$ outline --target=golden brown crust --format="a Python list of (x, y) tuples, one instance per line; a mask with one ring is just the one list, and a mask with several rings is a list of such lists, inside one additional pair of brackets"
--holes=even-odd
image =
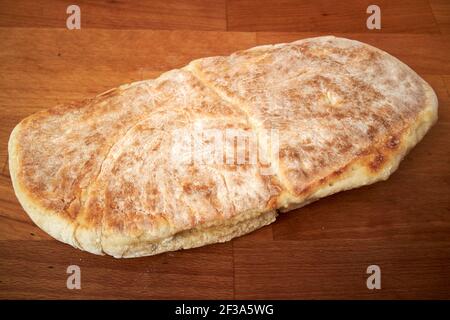
[(397, 139), (418, 120), (418, 114), (430, 104), (433, 111), (437, 112), (437, 102), (435, 97), (427, 102), (427, 95), (435, 93), (414, 71), (393, 57), (380, 50), (356, 41), (332, 37), (319, 37), (286, 44), (258, 47), (226, 57), (213, 57), (193, 61), (188, 67), (207, 85), (213, 87), (226, 99), (251, 114), (254, 122), (261, 127), (279, 128), (283, 133), (280, 138), (280, 177), (290, 194), (286, 202), (302, 202), (321, 181), (333, 179), (333, 175), (358, 159), (372, 153), (376, 154), (367, 165), (371, 170), (367, 174), (381, 170), (386, 161), (382, 153), (377, 153), (376, 148), (381, 148), (384, 153), (385, 137), (390, 137), (389, 145), (394, 149)]
[[(225, 57), (212, 57), (194, 61), (185, 68), (168, 72), (158, 78), (122, 86), (80, 103), (42, 111), (25, 119), (14, 129), (9, 141), (10, 169), (14, 188), (21, 204), (36, 224), (57, 239), (93, 253), (125, 257), (147, 255), (228, 240), (275, 221), (276, 209), (287, 211), (333, 193), (386, 179), (397, 167), (404, 155), (418, 142), (437, 119), (437, 99), (431, 87), (403, 63), (382, 51), (359, 42), (333, 37), (320, 37), (279, 45), (258, 47)], [(265, 174), (266, 165), (260, 162), (240, 164), (188, 162), (197, 155), (192, 151), (171, 155), (180, 142), (193, 141), (210, 128), (217, 131), (237, 130), (258, 136), (265, 130), (277, 129), (279, 133), (279, 167), (272, 175)], [(238, 153), (241, 146), (225, 139), (223, 149)], [(209, 139), (195, 151), (210, 155)], [(278, 160), (267, 148), (262, 150), (274, 163)], [(181, 131), (185, 133), (181, 137), (173, 134)]]

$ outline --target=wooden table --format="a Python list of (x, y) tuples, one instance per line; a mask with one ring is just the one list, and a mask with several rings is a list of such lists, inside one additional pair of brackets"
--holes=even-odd
[[(445, 0), (377, 1), (382, 11), (382, 30), (366, 30), (368, 1), (300, 1), (214, 0), (179, 1), (175, 0), (153, 0), (141, 5), (112, 1), (75, 1), (81, 8), (81, 30), (67, 30), (65, 26), (67, 1), (2, 1), (0, 5), (0, 253), (0, 298), (237, 298), (286, 299), (309, 298), (450, 298), (450, 168), (449, 164), (450, 106), (450, 2)], [(23, 118), (43, 108), (91, 96), (123, 83), (155, 77), (163, 71), (182, 66), (193, 59), (206, 56), (226, 54), (260, 44), (282, 42), (325, 34), (335, 34), (367, 42), (391, 53), (410, 65), (433, 86), (439, 98), (439, 122), (405, 159), (398, 170), (388, 181), (335, 195), (288, 214), (282, 214), (274, 224), (231, 242), (190, 250), (130, 260), (119, 260), (84, 253), (52, 239), (32, 223), (17, 201), (12, 188), (7, 165), (7, 141), (12, 128)], [(366, 268), (373, 264), (380, 266), (382, 290), (368, 290), (366, 286)], [(81, 266), (82, 290), (68, 290), (66, 268), (73, 264)]]

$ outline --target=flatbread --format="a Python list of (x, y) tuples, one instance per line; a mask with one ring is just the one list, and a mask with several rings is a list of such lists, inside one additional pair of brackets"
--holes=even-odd
[[(155, 79), (128, 84), (76, 104), (55, 107), (30, 116), (15, 126), (9, 141), (9, 162), (12, 181), (18, 199), (33, 221), (54, 238), (86, 251), (118, 257), (136, 257), (226, 241), (274, 222), (279, 211), (288, 211), (334, 193), (387, 179), (407, 152), (418, 143), (437, 119), (437, 99), (433, 89), (410, 68), (385, 52), (357, 41), (328, 36), (301, 40), (291, 43), (256, 47), (224, 57), (213, 57), (196, 60), (183, 68), (170, 71)], [(269, 143), (258, 145), (256, 162), (250, 153), (251, 137), (266, 137), (268, 132), (275, 133)], [(247, 144), (226, 137), (227, 132), (249, 133)], [(220, 139), (223, 154), (234, 154), (232, 163), (213, 148)], [(236, 155), (244, 155), (244, 162), (236, 163)], [(219, 134), (206, 139), (205, 132)]]

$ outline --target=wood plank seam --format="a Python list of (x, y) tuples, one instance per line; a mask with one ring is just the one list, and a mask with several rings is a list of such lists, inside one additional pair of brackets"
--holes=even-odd
[(445, 86), (446, 92), (448, 97), (449, 96), (450, 98), (450, 86), (446, 84), (448, 83), (447, 82), (446, 77), (450, 77), (450, 75), (447, 75), (443, 74), (445, 75), (440, 75), (441, 79), (442, 79)]
[(225, 30), (228, 31), (229, 31), (228, 16), (228, 1), (230, 0), (225, 0), (224, 7), (225, 5)]
[(22, 220), (0, 214), (0, 219), (3, 219), (15, 222), (29, 225), (35, 227), (35, 224), (30, 220)]
[(443, 34), (441, 26), (438, 22), (438, 21), (436, 17), (432, 6), (430, 2), (430, 0), (427, 0), (428, 7), (430, 8), (430, 11), (434, 21), (438, 29), (440, 34), (442, 35)]
[(4, 165), (3, 163), (1, 174), (3, 177), (10, 178), (9, 175), (8, 176), (6, 169), (7, 171), (8, 161), (8, 156), (5, 160)]

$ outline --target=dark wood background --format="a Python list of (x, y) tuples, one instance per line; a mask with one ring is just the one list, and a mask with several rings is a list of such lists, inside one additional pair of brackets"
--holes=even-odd
[[(376, 1), (382, 12), (382, 30), (366, 30), (368, 1), (246, 0), (158, 0), (133, 2), (115, 1), (64, 1), (0, 0), (0, 298), (265, 298), (358, 298), (367, 299), (390, 298), (450, 298), (450, 172), (449, 168), (450, 100), (450, 0)], [(387, 51), (407, 63), (432, 85), (439, 97), (439, 122), (401, 164), (400, 168), (388, 181), (335, 195), (293, 212), (281, 215), (276, 223), (232, 242), (195, 249), (130, 260), (117, 260), (85, 253), (53, 240), (32, 223), (14, 196), (7, 165), (7, 141), (12, 128), (23, 118), (43, 108), (91, 96), (123, 83), (154, 77), (166, 70), (183, 66), (191, 60), (206, 56), (227, 54), (259, 44), (283, 42), (325, 34), (333, 34), (363, 41)], [(371, 263), (381, 266), (382, 290), (369, 291), (366, 287), (366, 269)], [(67, 5), (77, 3), (81, 9), (81, 31), (71, 31), (65, 27)], [(81, 267), (81, 290), (68, 290), (66, 268), (73, 263)]]

